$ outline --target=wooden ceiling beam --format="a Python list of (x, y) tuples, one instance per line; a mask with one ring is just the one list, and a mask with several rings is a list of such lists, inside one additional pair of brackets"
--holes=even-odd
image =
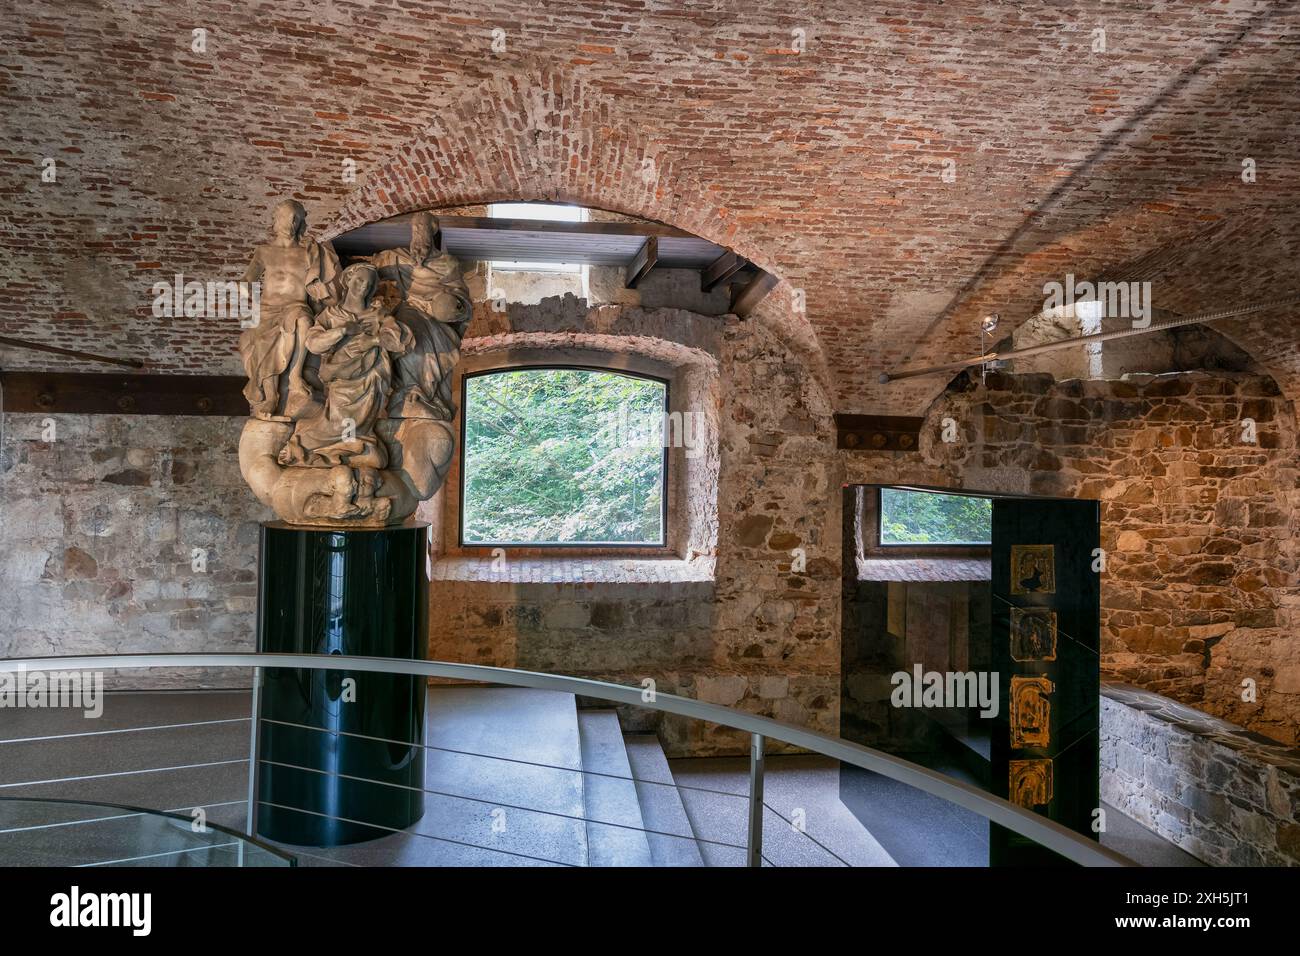
[(87, 373), (9, 371), (0, 373), (4, 396), (4, 411), (12, 413), (189, 415), (243, 417), (249, 414), (248, 403), (242, 392), (246, 380), (243, 376)]
[[(689, 239), (702, 238), (678, 228), (659, 223), (607, 221), (563, 222), (528, 219), (437, 215), (436, 221), (440, 230), (457, 229), (490, 230), (550, 234), (577, 235), (649, 236)], [(383, 225), (394, 220), (385, 220), (372, 225)]]
[(889, 416), (834, 413), (837, 436), (837, 447), (844, 450), (865, 452), (878, 451), (892, 451), (915, 452), (919, 444), (919, 433), (925, 419), (917, 417)]

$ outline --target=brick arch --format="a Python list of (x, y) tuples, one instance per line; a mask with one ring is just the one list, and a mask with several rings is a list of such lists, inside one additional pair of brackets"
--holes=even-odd
[[(342, 204), (324, 234), (329, 239), (360, 226), (417, 210), (515, 200), (569, 202), (672, 225), (732, 250), (780, 278), (769, 249), (716, 198), (715, 191), (695, 178), (684, 155), (657, 141), (635, 115), (570, 72), (547, 66), (494, 75), (436, 114), (427, 129), (413, 141), (400, 146), (368, 174)], [(788, 281), (782, 281), (751, 317), (772, 326), (806, 360), (826, 395), (833, 394), (831, 373), (818, 340)]]

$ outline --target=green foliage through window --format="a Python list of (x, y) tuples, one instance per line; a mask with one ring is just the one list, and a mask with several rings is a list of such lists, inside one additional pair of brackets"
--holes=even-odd
[(528, 368), (471, 376), (465, 380), (462, 541), (467, 544), (601, 544), (656, 545), (664, 543), (664, 449), (661, 435), (668, 391), (664, 382), (612, 372), (580, 369)]
[(952, 545), (989, 544), (991, 539), (992, 499), (885, 488), (881, 490), (880, 511), (880, 544), (885, 545)]

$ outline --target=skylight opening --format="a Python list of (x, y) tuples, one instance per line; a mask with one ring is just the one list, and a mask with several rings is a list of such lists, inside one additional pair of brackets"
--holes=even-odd
[[(496, 219), (517, 219), (556, 222), (588, 222), (588, 210), (584, 207), (571, 205), (530, 202), (491, 203), (488, 208), (489, 217)], [(493, 269), (504, 271), (565, 273), (578, 274), (583, 273), (585, 266), (580, 263), (522, 261), (516, 260), (493, 260), (490, 264)]]

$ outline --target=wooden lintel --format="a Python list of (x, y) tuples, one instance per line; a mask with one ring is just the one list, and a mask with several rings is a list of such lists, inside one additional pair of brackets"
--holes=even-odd
[(629, 289), (636, 288), (637, 284), (653, 269), (658, 260), (658, 238), (652, 235), (647, 237), (634, 257), (627, 267), (626, 271), (625, 286)]
[(756, 275), (738, 290), (733, 285), (733, 291), (730, 312), (740, 318), (748, 318), (759, 303), (778, 283), (777, 277), (763, 270), (759, 270)]
[(246, 379), (240, 376), (86, 373), (7, 371), (0, 374), (4, 397), (4, 411), (18, 413), (184, 415), (241, 417), (248, 415), (248, 403), (242, 392)]
[(835, 413), (834, 418), (836, 426), (838, 448), (853, 451), (916, 451), (919, 441), (919, 435), (924, 419), (920, 417), (888, 416)]
[(705, 268), (701, 272), (701, 290), (706, 293), (711, 291), (720, 284), (724, 282), (746, 265), (746, 259), (729, 250), (724, 252)]

